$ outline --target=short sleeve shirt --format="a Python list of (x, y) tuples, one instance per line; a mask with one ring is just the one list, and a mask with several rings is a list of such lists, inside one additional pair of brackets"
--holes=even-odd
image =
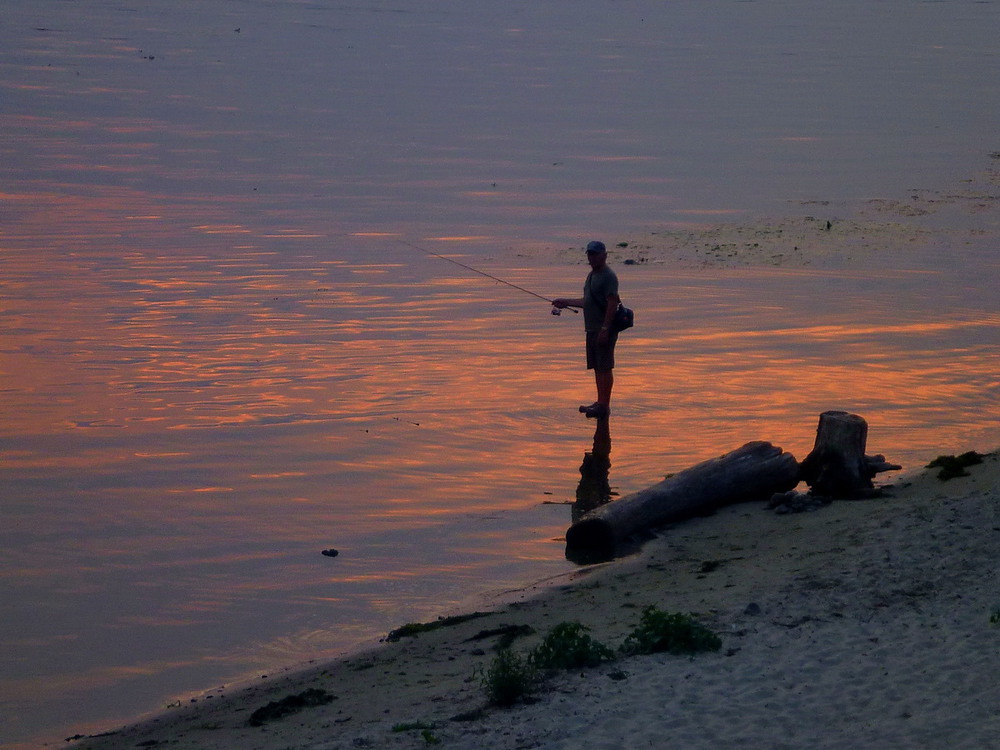
[(617, 295), (619, 289), (617, 275), (606, 264), (601, 270), (589, 272), (584, 285), (584, 316), (585, 330), (589, 332), (599, 331), (604, 323), (606, 313), (608, 296)]

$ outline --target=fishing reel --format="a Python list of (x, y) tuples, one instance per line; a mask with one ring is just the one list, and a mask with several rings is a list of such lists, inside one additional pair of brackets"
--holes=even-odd
[(563, 311), (559, 308), (554, 306), (551, 309), (551, 314), (555, 316), (560, 316), (562, 312)]

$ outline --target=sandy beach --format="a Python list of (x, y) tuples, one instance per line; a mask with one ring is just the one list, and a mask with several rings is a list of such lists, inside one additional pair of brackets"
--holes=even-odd
[[(436, 744), (456, 748), (660, 747), (665, 739), (687, 748), (766, 747), (770, 748), (823, 747), (989, 748), (998, 746), (1000, 601), (995, 584), (1000, 556), (1000, 456), (992, 452), (966, 476), (942, 481), (934, 468), (906, 475), (888, 486), (882, 499), (837, 501), (813, 512), (778, 514), (759, 504), (740, 504), (663, 530), (635, 555), (512, 592), (476, 610), (484, 615), (392, 642), (347, 658), (259, 679), (258, 684), (221, 687), (138, 724), (75, 742), (74, 748), (103, 749), (168, 746), (175, 748), (407, 748)], [(526, 625), (533, 633), (515, 639), (510, 648), (525, 655), (558, 622), (581, 622), (599, 642), (616, 647), (638, 623), (641, 610), (651, 604), (664, 611), (690, 613), (722, 638), (720, 651), (690, 656), (659, 654), (621, 658), (594, 668), (553, 673), (527, 701), (506, 709), (488, 706), (481, 676), (494, 657), (499, 630)], [(248, 718), (261, 707), (310, 690), (322, 690), (333, 699), (252, 728)]]

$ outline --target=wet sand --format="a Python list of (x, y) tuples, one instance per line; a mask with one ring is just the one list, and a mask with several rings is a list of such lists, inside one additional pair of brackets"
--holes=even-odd
[[(992, 250), (1000, 222), (1000, 151), (983, 160), (984, 168), (947, 187), (913, 190), (899, 196), (848, 201), (826, 200), (789, 201), (782, 214), (739, 220), (714, 221), (711, 213), (701, 218), (694, 214), (689, 221), (649, 227), (616, 237), (609, 254), (613, 262), (665, 264), (678, 269), (740, 268), (761, 267), (840, 270), (941, 269), (943, 257), (962, 264), (984, 264), (987, 269), (997, 265)], [(560, 250), (559, 257), (579, 262), (577, 247)]]
[[(938, 747), (981, 748), (994, 746), (1000, 721), (995, 710), (1000, 700), (996, 580), (1000, 547), (1000, 458), (993, 452), (966, 477), (942, 481), (932, 469), (903, 477), (880, 499), (835, 502), (814, 512), (780, 515), (757, 504), (743, 504), (666, 529), (633, 556), (505, 594), (504, 603), (481, 604), (482, 617), (399, 640), (342, 660), (261, 678), (253, 685), (221, 687), (148, 721), (78, 742), (75, 747), (98, 749), (167, 746), (178, 748), (419, 748), (436, 739), (453, 748), (608, 748), (656, 746), (666, 737), (683, 747)], [(530, 627), (534, 634), (516, 639), (511, 647), (525, 655), (556, 623), (581, 621), (596, 639), (611, 646), (621, 643), (647, 605), (693, 615), (722, 637), (720, 651), (693, 656), (633, 656), (594, 668), (557, 673), (540, 687), (530, 702), (505, 709), (488, 706), (480, 677), (494, 657), (498, 638), (481, 634), (513, 625)], [(310, 689), (324, 690), (333, 700), (253, 728), (247, 721), (256, 709)]]

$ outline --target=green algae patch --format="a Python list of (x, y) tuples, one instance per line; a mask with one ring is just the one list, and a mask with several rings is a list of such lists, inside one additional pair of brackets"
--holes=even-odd
[(939, 468), (938, 478), (943, 481), (971, 475), (965, 470), (970, 466), (982, 464), (984, 456), (974, 451), (970, 451), (959, 455), (940, 456), (927, 465), (927, 468)]

